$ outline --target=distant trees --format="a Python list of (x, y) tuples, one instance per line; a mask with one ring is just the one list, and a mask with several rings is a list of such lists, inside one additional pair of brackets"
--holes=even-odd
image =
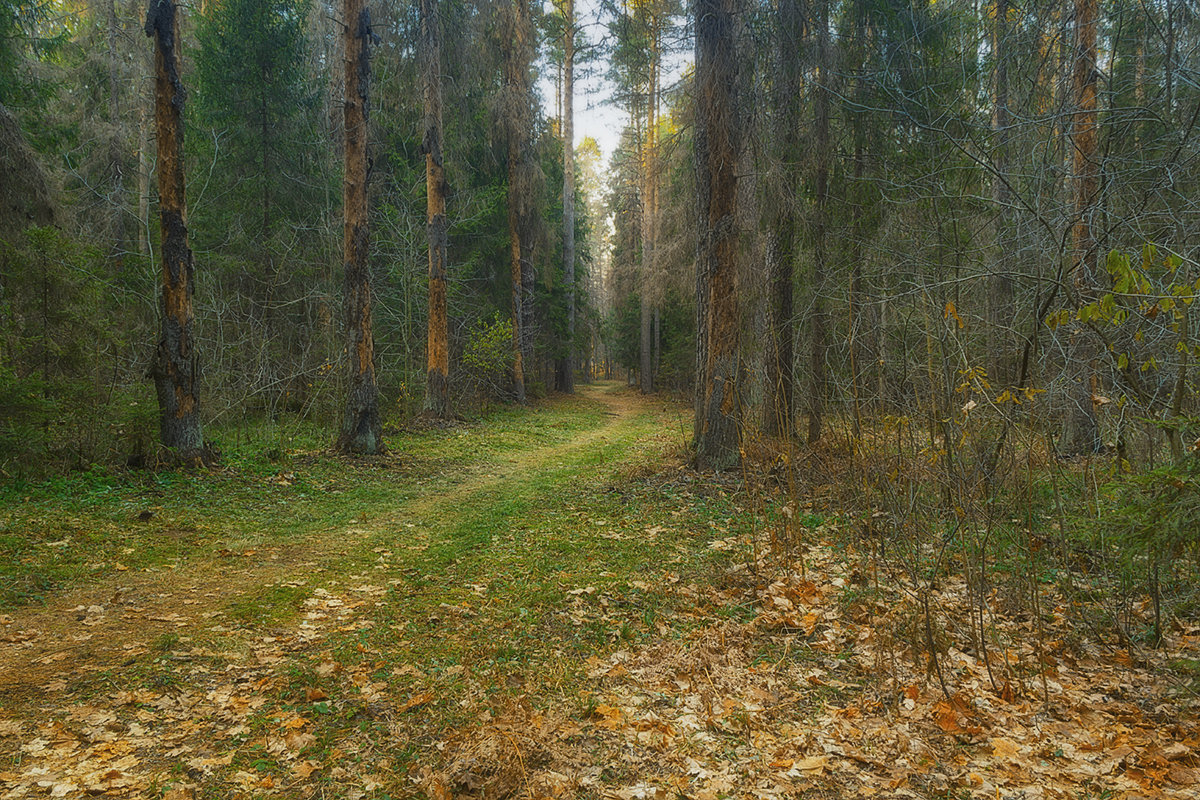
[(225, 246), (242, 251), (259, 271), (246, 283), (260, 303), (267, 303), (286, 266), (281, 252), (287, 242), (275, 239), (298, 215), (314, 208), (310, 193), (318, 179), (315, 134), (316, 91), (307, 71), (306, 2), (294, 0), (225, 0), (207, 5), (196, 24), (196, 57), (197, 117), (214, 141), (198, 153), (213, 164), (208, 190), (217, 196), (207, 207), (208, 222), (220, 224)]
[(670, 45), (681, 9), (677, 0), (640, 0), (613, 8), (610, 25), (613, 48), (609, 74), (617, 88), (617, 101), (627, 110), (638, 162), (637, 296), (639, 307), (638, 380), (642, 393), (654, 392), (656, 375), (661, 358), (661, 328), (662, 279), (658, 249), (661, 230), (660, 187), (664, 177), (661, 168), (662, 145), (661, 138), (664, 58), (670, 56)]
[[(1009, 433), (1025, 424), (1050, 435), (1059, 454), (1097, 455), (1113, 444), (1131, 464), (1184, 453), (1197, 424), (1192, 307), (1199, 138), (1192, 81), (1200, 19), (1187, 3), (970, 4), (963, 0), (902, 6), (861, 1), (697, 2), (688, 27), (675, 0), (600, 3), (595, 27), (577, 2), (442, 0), (379, 8), (371, 72), (379, 82), (377, 114), (345, 128), (347, 75), (339, 62), (342, 13), (324, 0), (232, 0), (201, 5), (174, 44), (189, 86), (186, 187), (154, 191), (151, 74), (138, 11), (122, 0), (81, 9), (68, 25), (46, 15), (46, 6), (0, 1), (0, 100), (24, 130), (5, 135), (6, 169), (26, 157), (38, 212), (4, 233), (0, 279), (6, 309), (36, 295), (31, 264), (59, 252), (75, 279), (44, 281), (77, 298), (105, 298), (98, 336), (117, 432), (145, 425), (146, 375), (159, 286), (148, 265), (171, 250), (170, 291), (180, 307), (189, 256), (148, 219), (188, 192), (187, 248), (204, 267), (191, 277), (189, 353), (205, 352), (205, 408), (221, 424), (301, 413), (341, 430), (346, 393), (370, 372), (378, 386), (378, 417), (450, 410), (488, 395), (527, 399), (555, 387), (568, 391), (596, 353), (643, 390), (695, 391), (697, 461), (713, 467), (733, 464), (751, 426), (792, 439), (804, 413), (807, 443), (818, 448), (845, 422), (853, 438), (871, 435), (873, 416), (924, 421), (933, 442), (959, 443), (974, 424), (982, 441), (947, 457), (962, 474), (996, 475)], [(607, 75), (628, 125), (606, 168), (593, 148), (573, 149), (577, 50), (592, 53), (595, 29), (607, 31)], [(52, 351), (62, 333), (49, 315), (0, 318), (7, 397), (25, 397), (38, 379), (29, 354)], [(542, 107), (536, 75), (557, 72), (557, 115)], [(18, 228), (54, 217), (62, 236), (24, 235)], [(162, 369), (191, 382), (178, 355)], [(373, 335), (347, 339), (369, 316)], [(134, 447), (114, 431), (109, 450)], [(682, 53), (694, 32), (692, 64)]]
[(48, 87), (38, 81), (30, 67), (38, 57), (49, 53), (62, 43), (64, 37), (50, 32), (44, 25), (50, 14), (49, 5), (25, 0), (0, 0), (0, 106), (22, 106), (45, 94)]

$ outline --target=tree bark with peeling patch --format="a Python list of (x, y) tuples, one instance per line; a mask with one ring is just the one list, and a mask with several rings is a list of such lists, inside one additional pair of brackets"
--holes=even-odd
[(345, 97), (344, 104), (345, 139), (344, 214), (344, 284), (349, 382), (347, 402), (336, 449), (344, 453), (376, 454), (384, 451), (375, 372), (372, 315), (373, 296), (369, 263), (367, 134), (368, 136), (371, 26), (369, 10), (363, 0), (346, 0), (344, 8)]
[(425, 111), (423, 148), (426, 158), (427, 223), (429, 279), (429, 300), (427, 342), (427, 380), (425, 406), (427, 412), (440, 419), (450, 416), (448, 375), (449, 365), (447, 300), (447, 251), (446, 184), (443, 161), (443, 137), (442, 94), (440, 78), (440, 38), (437, 0), (421, 0), (421, 53), (423, 62)]
[(180, 76), (178, 5), (172, 0), (150, 0), (144, 31), (155, 42), (155, 119), (158, 154), (158, 178), (162, 280), (160, 338), (151, 369), (159, 405), (161, 442), (185, 460), (203, 459), (204, 453), (198, 398), (199, 367), (195, 347), (193, 300), (195, 278), (193, 256), (187, 240), (185, 185), (183, 163), (183, 111), (186, 95)]

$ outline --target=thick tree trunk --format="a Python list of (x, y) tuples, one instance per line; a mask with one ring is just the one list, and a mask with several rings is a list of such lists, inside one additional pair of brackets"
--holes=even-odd
[(573, 138), (574, 134), (574, 109), (573, 96), (574, 92), (575, 24), (574, 0), (563, 0), (564, 37), (562, 110), (563, 162), (563, 256), (568, 305), (567, 350), (564, 363), (560, 365), (558, 387), (561, 391), (572, 393), (574, 388), (576, 361), (576, 282), (575, 265), (576, 255), (575, 232), (575, 187)]
[(770, 435), (790, 437), (794, 431), (795, 414), (794, 353), (795, 323), (794, 315), (795, 199), (798, 192), (796, 171), (791, 167), (798, 153), (798, 135), (802, 126), (796, 99), (801, 90), (803, 41), (806, 34), (806, 18), (800, 3), (795, 0), (780, 0), (776, 7), (776, 58), (777, 68), (772, 103), (777, 119), (773, 133), (776, 138), (776, 175), (765, 250), (768, 287), (766, 372), (763, 411), (763, 429)]
[(697, 466), (702, 469), (726, 469), (740, 462), (739, 442), (741, 414), (739, 391), (739, 306), (737, 281), (736, 170), (741, 137), (736, 117), (738, 68), (735, 29), (739, 0), (698, 0), (695, 4), (697, 116), (695, 146), (698, 203), (697, 302), (701, 326), (698, 350), (698, 394), (694, 429)]
[(373, 297), (369, 259), (368, 197), (368, 137), (371, 27), (369, 10), (363, 0), (345, 0), (344, 19), (345, 96), (344, 101), (345, 168), (344, 185), (344, 284), (346, 324), (346, 352), (349, 370), (348, 396), (336, 449), (345, 453), (376, 454), (384, 451), (375, 369), (372, 314)]
[(160, 435), (162, 444), (176, 451), (179, 457), (189, 460), (203, 457), (204, 453), (198, 398), (199, 367), (195, 347), (193, 302), (194, 282), (194, 264), (187, 238), (185, 185), (183, 163), (183, 111), (186, 94), (180, 78), (179, 30), (178, 7), (173, 0), (150, 0), (144, 32), (155, 41), (155, 118), (158, 153), (158, 176), (162, 279), (161, 332), (151, 372), (155, 383), (160, 415)]
[(808, 400), (808, 444), (813, 445), (821, 438), (827, 382), (827, 355), (828, 345), (825, 300), (825, 282), (828, 269), (828, 246), (826, 241), (828, 212), (828, 183), (832, 150), (829, 127), (830, 62), (828, 1), (820, 5), (817, 23), (819, 74), (815, 97), (815, 137), (816, 159), (814, 175), (815, 202), (813, 231), (814, 235), (813, 258), (810, 269), (811, 313), (809, 318), (811, 379)]
[(530, 188), (527, 141), (531, 109), (529, 74), (531, 57), (531, 25), (527, 0), (506, 0), (501, 8), (504, 41), (510, 42), (505, 49), (503, 62), (504, 100), (502, 113), (507, 145), (508, 176), (507, 197), (510, 250), (511, 302), (514, 359), (513, 370), (514, 393), (518, 403), (526, 402), (526, 371), (531, 353), (531, 304), (533, 276), (526, 259), (528, 243), (524, 241), (530, 202)]
[(429, 284), (427, 346), (427, 377), (425, 409), (435, 417), (445, 419), (450, 415), (448, 374), (449, 365), (447, 297), (447, 250), (446, 185), (443, 162), (442, 95), (440, 77), (440, 38), (437, 0), (421, 0), (421, 21), (425, 111), (423, 149), (426, 156), (427, 221)]
[[(1072, 129), (1074, 200), (1074, 222), (1072, 228), (1073, 259), (1072, 280), (1078, 305), (1093, 302), (1096, 291), (1097, 244), (1093, 230), (1092, 218), (1098, 201), (1099, 177), (1097, 78), (1097, 42), (1098, 0), (1075, 0), (1076, 36), (1073, 69), (1073, 80), (1075, 113)], [(1072, 333), (1069, 347), (1067, 409), (1060, 451), (1068, 455), (1098, 452), (1101, 443), (1094, 397), (1098, 392), (1095, 361), (1097, 357), (1095, 342), (1086, 329), (1078, 327)]]

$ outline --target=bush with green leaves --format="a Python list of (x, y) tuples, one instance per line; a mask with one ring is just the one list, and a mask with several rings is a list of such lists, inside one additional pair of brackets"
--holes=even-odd
[(483, 403), (490, 398), (509, 398), (512, 393), (512, 378), (515, 356), (513, 350), (513, 322), (497, 313), (490, 319), (480, 319), (469, 331), (462, 358), (463, 386), (467, 397)]

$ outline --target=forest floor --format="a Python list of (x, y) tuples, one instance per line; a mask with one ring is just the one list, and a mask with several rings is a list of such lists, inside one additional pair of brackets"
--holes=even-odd
[[(794, 507), (747, 491), (737, 477), (699, 476), (685, 466), (686, 409), (603, 383), (528, 409), (499, 410), (479, 424), (396, 433), (390, 457), (351, 460), (282, 442), (274, 458), (242, 458), (211, 474), (89, 475), (7, 491), (0, 506), (0, 798), (57, 797), (600, 798), (972, 797), (977, 798), (1195, 798), (1200, 791), (1199, 627), (1177, 624), (1161, 650), (1112, 649), (1077, 634), (1053, 587), (1044, 587), (1041, 613), (1005, 613), (1003, 598), (994, 598), (987, 645), (968, 649), (954, 623), (970, 615), (965, 583), (951, 575), (932, 594), (940, 629), (904, 577), (871, 565), (855, 547), (850, 516), (814, 503), (804, 509), (802, 536), (781, 544), (773, 526)], [(922, 648), (935, 639), (936, 660)]]

